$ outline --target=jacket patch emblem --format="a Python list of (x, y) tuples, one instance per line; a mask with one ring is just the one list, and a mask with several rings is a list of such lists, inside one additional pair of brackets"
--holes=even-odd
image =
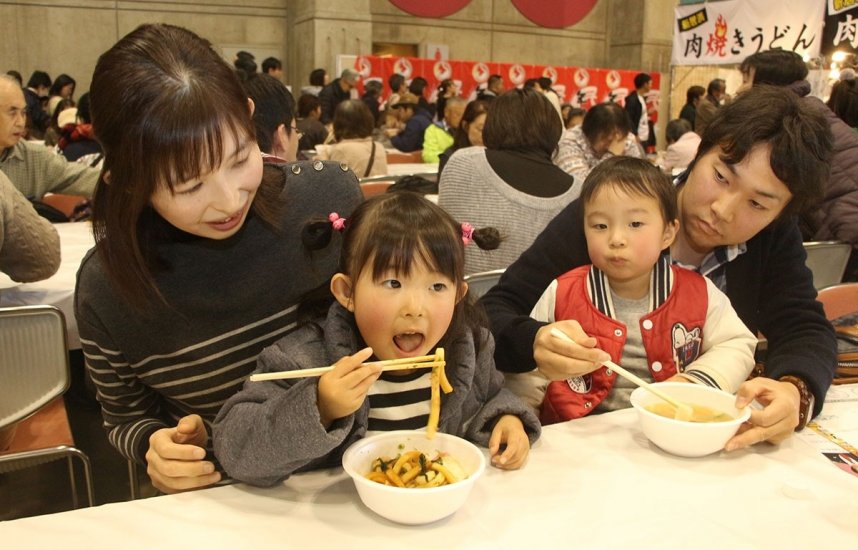
[(589, 393), (592, 387), (592, 375), (587, 373), (584, 377), (575, 377), (567, 379), (566, 381), (571, 390), (577, 393), (584, 394)]
[(701, 349), (702, 339), (700, 335), (701, 331), (699, 327), (693, 329), (689, 331), (682, 323), (675, 323), (672, 329), (673, 349), (673, 358), (678, 372), (684, 372), (685, 368), (698, 358)]

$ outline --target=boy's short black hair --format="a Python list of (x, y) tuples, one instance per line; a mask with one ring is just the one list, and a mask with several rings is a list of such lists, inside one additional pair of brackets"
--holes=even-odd
[(598, 190), (606, 186), (616, 186), (629, 194), (654, 198), (659, 204), (660, 212), (665, 223), (670, 223), (678, 219), (677, 191), (667, 175), (647, 160), (624, 156), (614, 156), (600, 163), (593, 169), (584, 181), (579, 199), (579, 208), (583, 219), (586, 206)]

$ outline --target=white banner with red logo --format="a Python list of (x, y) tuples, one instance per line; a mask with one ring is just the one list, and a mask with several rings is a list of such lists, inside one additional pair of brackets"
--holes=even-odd
[(746, 57), (756, 52), (779, 48), (814, 57), (819, 55), (822, 37), (825, 2), (805, 0), (727, 0), (723, 1), (679, 6), (675, 8), (675, 23), (671, 63), (675, 65), (709, 65), (741, 63)]
[[(451, 78), (459, 85), (460, 95), (469, 100), (475, 99), (479, 89), (484, 88), (491, 74), (502, 75), (506, 89), (521, 87), (527, 79), (546, 76), (551, 79), (561, 102), (588, 109), (598, 103), (611, 101), (623, 104), (627, 95), (634, 91), (634, 76), (641, 71), (572, 67), (560, 67), (543, 65), (425, 59), (408, 57), (390, 57), (360, 56), (339, 66), (345, 67), (352, 63), (361, 76), (358, 86), (359, 93), (363, 94), (363, 83), (370, 80), (379, 80), (383, 85), (382, 100), (386, 99), (392, 92), (387, 85), (388, 78), (395, 73), (402, 74), (408, 82), (420, 75), (429, 82), (424, 95), (429, 102), (436, 101), (436, 88), (444, 79)], [(660, 101), (660, 73), (649, 73), (653, 79), (652, 91), (646, 97), (648, 104), (658, 109)]]

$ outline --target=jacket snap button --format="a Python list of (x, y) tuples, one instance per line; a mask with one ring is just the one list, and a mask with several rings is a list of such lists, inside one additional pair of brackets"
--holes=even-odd
[(662, 365), (660, 362), (656, 361), (657, 362), (653, 362), (652, 367), (652, 371), (656, 372), (660, 372), (662, 369)]
[(645, 319), (642, 324), (643, 328), (647, 330), (651, 330), (653, 328), (653, 324), (652, 320), (648, 319)]
[(609, 376), (613, 374), (613, 371), (610, 369), (606, 369), (606, 374)]
[(616, 330), (614, 332), (615, 336), (619, 337), (623, 336), (623, 331), (620, 329), (614, 329)]
[(343, 172), (347, 172), (349, 169), (348, 165), (344, 162), (342, 163), (340, 163), (340, 167)]
[(584, 407), (588, 409), (592, 408), (592, 403), (588, 401), (584, 403)]
[(314, 162), (313, 165), (314, 170), (319, 171), (321, 171), (323, 169), (324, 165), (322, 161), (318, 160)]
[(293, 165), (291, 168), (292, 173), (296, 175), (300, 174), (301, 170), (301, 167), (298, 165)]

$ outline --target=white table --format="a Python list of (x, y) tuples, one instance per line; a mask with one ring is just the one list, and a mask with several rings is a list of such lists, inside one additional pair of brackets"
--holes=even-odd
[(635, 411), (626, 410), (547, 427), (523, 470), (508, 473), (488, 467), (463, 508), (454, 516), (426, 526), (410, 527), (387, 522), (362, 505), (350, 479), (339, 469), (300, 474), (274, 488), (260, 489), (241, 484), (0, 523), (0, 539), (7, 548), (62, 546), (74, 548), (247, 548), (488, 548), (492, 549), (557, 548), (855, 548), (858, 541), (858, 479), (839, 470), (799, 438), (792, 438), (779, 447), (763, 445), (748, 451), (691, 459), (676, 458), (651, 446), (638, 429)]
[(54, 225), (59, 234), (61, 247), (61, 263), (58, 271), (51, 278), (33, 283), (14, 283), (5, 274), (0, 274), (0, 307), (9, 307), (27, 305), (52, 305), (58, 307), (64, 314), (67, 328), (69, 349), (80, 349), (79, 333), (74, 313), (74, 294), (77, 271), (86, 252), (94, 246), (91, 223), (86, 222), (64, 223)]
[(436, 163), (432, 164), (420, 163), (389, 163), (387, 166), (387, 175), (392, 176), (399, 176), (417, 174), (437, 174), (439, 165)]

